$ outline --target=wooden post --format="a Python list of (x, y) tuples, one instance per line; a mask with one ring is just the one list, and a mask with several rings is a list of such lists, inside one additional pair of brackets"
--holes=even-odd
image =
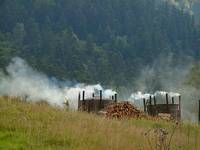
[(156, 99), (155, 95), (153, 98), (154, 100), (154, 104), (155, 114), (153, 115), (158, 115), (158, 114), (157, 111), (158, 113), (157, 108), (156, 104), (157, 105)]
[(146, 101), (144, 97), (143, 101), (144, 109), (145, 114), (146, 112)]
[(166, 101), (167, 111), (169, 111), (169, 104), (168, 97), (168, 93), (166, 93)]
[(92, 95), (93, 99), (95, 96), (94, 92)]
[(176, 103), (174, 101), (174, 97), (172, 97), (172, 104)]
[(149, 99), (148, 110), (147, 108), (148, 114), (152, 115), (153, 114), (152, 111), (153, 110), (152, 107), (152, 97), (150, 95)]
[(199, 125), (200, 123), (200, 99), (199, 101)]
[(181, 96), (179, 96), (179, 120), (181, 120)]
[(88, 103), (88, 108), (87, 109), (89, 110), (87, 110), (89, 114), (90, 112), (91, 100), (89, 100)]
[(115, 95), (115, 101), (117, 104), (117, 92)]
[(112, 100), (114, 100), (114, 96), (112, 94)]

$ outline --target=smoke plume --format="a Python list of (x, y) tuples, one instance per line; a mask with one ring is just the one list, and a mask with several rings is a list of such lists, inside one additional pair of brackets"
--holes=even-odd
[[(197, 107), (199, 97), (200, 99), (200, 94), (198, 90), (191, 86), (187, 84), (187, 81), (188, 75), (190, 71), (193, 66), (193, 61), (190, 57), (184, 60), (186, 61), (178, 62), (179, 60), (173, 55), (168, 55), (167, 57), (161, 56), (156, 60), (152, 66), (147, 66), (143, 68), (135, 86), (136, 92), (133, 92), (129, 98), (129, 100), (134, 102), (138, 107), (142, 107), (144, 105), (141, 101), (142, 98), (146, 98), (148, 99), (150, 95), (156, 96), (159, 103), (165, 102), (165, 94), (168, 93), (170, 97), (174, 97), (175, 98), (175, 102), (177, 102), (179, 94), (181, 95), (182, 99), (182, 118), (185, 120), (193, 121), (197, 121), (198, 108)], [(141, 91), (139, 92), (136, 91)]]
[[(83, 91), (85, 91), (85, 97), (87, 98), (91, 97), (94, 92), (95, 95), (99, 94), (99, 90), (103, 90), (103, 97), (108, 98), (116, 93), (116, 92), (111, 89), (104, 89), (100, 84), (94, 85), (88, 85), (80, 83), (71, 85), (67, 82), (60, 84), (56, 82), (44, 74), (32, 68), (21, 58), (15, 57), (7, 67), (5, 72), (0, 71), (0, 94), (1, 96), (5, 95), (10, 96), (20, 97), (33, 102), (44, 100), (50, 104), (60, 106), (62, 107), (65, 100), (68, 100), (70, 108), (77, 109), (78, 101), (78, 94)], [(166, 91), (170, 97), (174, 97), (176, 103), (180, 94), (182, 98), (182, 113), (183, 119), (191, 121), (197, 121), (197, 114), (198, 110), (197, 105), (200, 94), (198, 90), (186, 84), (187, 77), (190, 70), (193, 65), (193, 61), (190, 60), (184, 61), (188, 63), (177, 63), (178, 65), (174, 65), (174, 60), (175, 60), (173, 55), (169, 55), (168, 57), (161, 57), (155, 61), (155, 63), (151, 66), (147, 66), (142, 69), (141, 73), (134, 86), (135, 92), (128, 96), (128, 100), (134, 102), (138, 107), (142, 108), (143, 105), (142, 100), (144, 98), (148, 99), (150, 95), (151, 96), (156, 96), (158, 103), (164, 102)]]
[(76, 110), (77, 106), (78, 94), (84, 90), (86, 94), (86, 98), (91, 97), (93, 93), (97, 94), (98, 90), (103, 90), (104, 95), (102, 96), (107, 97), (108, 97), (114, 94), (115, 93), (113, 90), (109, 89), (103, 89), (101, 85), (100, 84), (94, 85), (76, 84), (72, 86), (70, 85), (64, 84), (60, 85), (56, 82), (47, 77), (46, 75), (32, 68), (22, 59), (18, 57), (15, 57), (7, 67), (5, 72), (1, 71), (0, 74), (0, 95), (5, 95), (9, 96), (20, 97), (30, 101), (38, 101), (42, 100), (46, 101), (50, 104), (52, 105), (63, 106), (64, 100), (68, 100), (71, 108), (75, 108)]

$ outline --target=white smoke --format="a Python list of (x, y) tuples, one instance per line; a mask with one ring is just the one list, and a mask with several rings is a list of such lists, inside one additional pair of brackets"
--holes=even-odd
[(152, 99), (155, 95), (155, 97), (160, 96), (166, 96), (167, 93), (168, 95), (168, 96), (172, 98), (173, 97), (178, 97), (181, 95), (178, 93), (171, 92), (161, 91), (157, 91), (153, 94), (147, 93), (143, 93), (140, 91), (139, 91), (135, 93), (132, 93), (129, 99), (137, 100), (148, 99), (149, 99), (151, 95)]
[(128, 101), (133, 102), (134, 105), (138, 108), (142, 110), (143, 110), (143, 99), (147, 100), (148, 99), (149, 99), (151, 95), (153, 98), (153, 95), (148, 93), (143, 93), (140, 91), (139, 91), (135, 93), (132, 93), (130, 97), (129, 96)]
[[(6, 95), (25, 98), (29, 101), (38, 101), (43, 100), (47, 101), (51, 105), (63, 106), (63, 102), (68, 99), (70, 108), (77, 109), (78, 99), (78, 94), (85, 90), (85, 98), (92, 97), (93, 93), (97, 96), (99, 95), (99, 90), (103, 91), (103, 98), (109, 98), (115, 94), (116, 92), (110, 89), (104, 89), (100, 84), (94, 85), (78, 84), (72, 85), (61, 86), (54, 81), (48, 78), (45, 74), (41, 73), (34, 69), (29, 66), (23, 59), (17, 57), (12, 59), (12, 61), (6, 69), (6, 73), (0, 70), (0, 96)], [(135, 88), (141, 91), (141, 92), (132, 93), (129, 100), (136, 103), (136, 101), (139, 102), (139, 106), (143, 106), (143, 98), (147, 99), (151, 96), (156, 96), (157, 100), (165, 100), (166, 91), (168, 91), (169, 97), (174, 97), (177, 103), (177, 98), (180, 94), (182, 97), (182, 116), (186, 119), (192, 121), (197, 120), (197, 107), (198, 100), (200, 96), (199, 91), (194, 88), (184, 84), (187, 75), (191, 67), (190, 65), (182, 67), (174, 67), (171, 63), (171, 56), (165, 60), (163, 59), (159, 60), (151, 67), (146, 67), (142, 72), (139, 79), (137, 81)], [(173, 92), (177, 90), (177, 93)]]
[(172, 92), (160, 91), (156, 91), (156, 92), (152, 94), (148, 93), (143, 93), (140, 91), (139, 91), (135, 93), (132, 93), (128, 100), (134, 103), (135, 106), (141, 109), (143, 109), (144, 108), (143, 99), (148, 100), (149, 100), (151, 96), (152, 100), (154, 97), (160, 101), (157, 101), (157, 103), (164, 104), (166, 103), (166, 94), (168, 94), (168, 98), (171, 99), (172, 99), (172, 96), (177, 104), (178, 100), (178, 98), (180, 95), (181, 94)]
[(149, 99), (150, 96), (154, 96), (148, 93), (145, 93), (145, 94), (140, 91), (139, 91), (135, 93), (132, 93), (129, 99), (137, 100), (148, 99)]
[[(200, 95), (199, 91), (186, 83), (188, 78), (187, 78), (190, 71), (193, 66), (193, 61), (190, 57), (186, 58), (185, 57), (185, 61), (181, 61), (177, 58), (176, 57), (175, 59), (173, 55), (170, 55), (166, 56), (161, 56), (155, 60), (154, 64), (151, 66), (147, 66), (143, 68), (134, 88), (142, 92), (139, 93), (144, 93), (143, 96), (149, 94), (150, 93), (156, 97), (157, 101), (157, 103), (164, 103), (166, 100), (166, 93), (168, 93), (169, 99), (170, 102), (173, 96), (174, 98), (175, 103), (178, 103), (178, 98), (181, 94), (182, 102), (181, 101), (182, 114), (182, 119), (185, 120), (193, 121), (197, 121), (198, 112), (198, 108), (197, 106)], [(138, 99), (137, 92), (136, 93), (131, 94), (133, 95), (128, 99), (138, 104), (140, 107), (144, 105), (142, 99), (136, 100)], [(176, 60), (176, 62), (173, 61)]]
[(106, 89), (104, 92), (105, 98), (110, 98), (110, 96), (114, 96), (116, 93), (116, 92), (110, 89)]
[(78, 96), (79, 92), (85, 91), (86, 97), (87, 98), (92, 97), (92, 93), (96, 93), (100, 90), (103, 90), (103, 97), (108, 97), (115, 93), (114, 91), (110, 89), (106, 89), (104, 90), (100, 84), (94, 85), (76, 84), (73, 86), (60, 86), (52, 80), (49, 79), (45, 74), (41, 73), (36, 70), (32, 68), (22, 59), (18, 57), (15, 57), (6, 69), (6, 73), (2, 72), (0, 72), (0, 94), (1, 96), (5, 95), (9, 96), (20, 97), (27, 99), (25, 100), (34, 101), (46, 100), (48, 103), (52, 105), (63, 106), (64, 100), (68, 100), (71, 108), (75, 108), (76, 110), (77, 106)]

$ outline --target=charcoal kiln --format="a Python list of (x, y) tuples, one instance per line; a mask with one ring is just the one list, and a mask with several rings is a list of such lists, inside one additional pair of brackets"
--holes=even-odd
[(143, 100), (144, 108), (144, 112), (148, 114), (148, 115), (155, 116), (161, 116), (159, 115), (164, 114), (170, 116), (171, 119), (179, 121), (181, 120), (181, 96), (178, 97), (178, 101), (179, 102), (175, 103), (175, 98), (173, 97), (172, 96), (171, 101), (170, 103), (169, 96), (170, 95), (166, 94), (166, 98), (165, 98), (166, 100), (164, 104), (157, 103), (160, 101), (156, 99), (156, 96), (153, 97), (153, 99), (151, 95), (148, 100), (144, 99)]
[(112, 98), (105, 98), (103, 97), (103, 93), (101, 89), (98, 96), (97, 94), (97, 96), (93, 93), (91, 98), (85, 98), (85, 91), (82, 92), (82, 100), (81, 97), (81, 93), (79, 93), (78, 98), (78, 110), (82, 111), (86, 111), (90, 113), (90, 112), (97, 113), (101, 110), (105, 108), (108, 105), (112, 103), (116, 103), (117, 101), (117, 94), (116, 94), (112, 96), (110, 97)]

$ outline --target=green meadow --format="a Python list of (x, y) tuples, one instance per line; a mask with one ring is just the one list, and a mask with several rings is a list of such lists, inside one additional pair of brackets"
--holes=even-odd
[[(171, 122), (143, 120), (113, 120), (91, 114), (53, 107), (45, 103), (34, 103), (21, 101), (16, 99), (4, 98), (0, 98), (0, 149), (5, 150), (130, 150), (157, 150), (155, 149), (165, 150), (168, 144), (168, 149), (195, 150), (200, 150), (200, 127), (196, 124), (190, 124), (182, 123), (178, 124)], [(162, 129), (168, 132), (168, 134), (165, 138), (165, 145), (159, 145), (161, 141), (158, 134), (156, 133), (157, 129)]]

